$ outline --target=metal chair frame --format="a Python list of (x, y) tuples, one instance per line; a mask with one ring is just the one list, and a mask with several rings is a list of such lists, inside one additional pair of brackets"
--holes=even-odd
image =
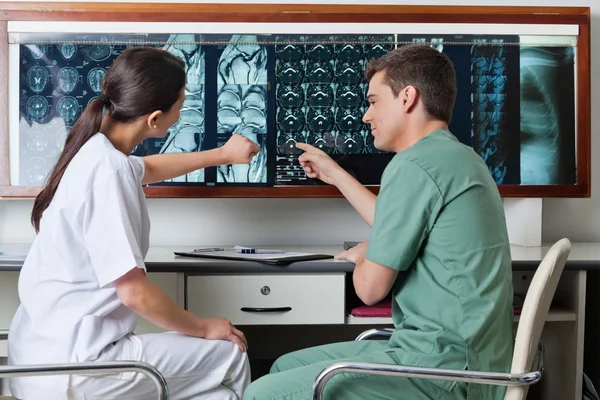
[[(167, 383), (163, 375), (153, 366), (145, 362), (131, 361), (115, 361), (113, 362), (91, 362), (50, 364), (20, 365), (0, 366), (0, 378), (7, 377), (41, 376), (54, 375), (77, 374), (101, 374), (121, 372), (136, 372), (141, 373), (148, 377), (155, 384), (158, 394), (157, 400), (168, 400), (169, 396)], [(8, 337), (8, 330), (0, 330), (0, 340), (6, 340)]]

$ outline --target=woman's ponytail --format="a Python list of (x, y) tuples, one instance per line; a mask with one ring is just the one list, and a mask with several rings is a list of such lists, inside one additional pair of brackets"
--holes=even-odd
[(31, 222), (35, 229), (38, 234), (40, 227), (40, 221), (43, 213), (52, 201), (61, 180), (69, 164), (76, 154), (83, 146), (95, 133), (99, 132), (103, 116), (103, 109), (108, 100), (105, 96), (101, 95), (87, 106), (80, 117), (76, 121), (66, 139), (64, 148), (56, 164), (50, 172), (46, 181), (46, 185), (35, 199), (31, 216)]

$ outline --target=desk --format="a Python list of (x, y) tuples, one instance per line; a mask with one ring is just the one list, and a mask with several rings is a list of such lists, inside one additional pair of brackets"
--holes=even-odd
[[(145, 259), (149, 277), (172, 297), (179, 304), (200, 317), (226, 317), (245, 331), (250, 343), (251, 360), (270, 360), (285, 352), (313, 345), (353, 339), (358, 332), (375, 327), (391, 326), (391, 318), (354, 318), (347, 316), (356, 297), (351, 282), (352, 263), (332, 259), (300, 262), (285, 266), (275, 266), (249, 262), (193, 258), (174, 256), (173, 251), (189, 251), (194, 247), (153, 246)], [(581, 400), (585, 308), (586, 271), (600, 269), (600, 243), (575, 243), (560, 282), (543, 332), (542, 341), (546, 347), (545, 372), (542, 382), (531, 390), (530, 398)], [(512, 246), (514, 293), (525, 293), (534, 271), (549, 247), (530, 247)], [(3, 276), (0, 280), (0, 329), (7, 327), (18, 304), (16, 282), (22, 261), (6, 262), (0, 261), (0, 270)], [(286, 250), (337, 255), (342, 246), (275, 246)], [(161, 331), (142, 319), (136, 331), (140, 333)], [(11, 247), (3, 246), (6, 252)]]

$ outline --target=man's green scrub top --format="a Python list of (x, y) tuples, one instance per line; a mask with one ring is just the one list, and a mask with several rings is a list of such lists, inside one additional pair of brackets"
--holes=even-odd
[[(395, 155), (383, 174), (366, 256), (367, 260), (401, 271), (392, 289), (393, 301), (393, 320), (396, 330), (390, 341), (391, 350), (401, 365), (506, 372), (510, 370), (513, 348), (513, 296), (511, 258), (502, 200), (486, 164), (471, 148), (462, 144), (447, 130), (435, 130), (409, 148)], [(469, 399), (502, 399), (504, 387), (471, 384), (469, 388)], [(450, 390), (454, 382), (430, 381), (446, 390)]]

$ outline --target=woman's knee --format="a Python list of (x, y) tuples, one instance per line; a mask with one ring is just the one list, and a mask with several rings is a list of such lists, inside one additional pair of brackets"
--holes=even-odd
[(234, 382), (238, 385), (245, 387), (250, 383), (251, 371), (249, 360), (247, 352), (242, 351), (236, 346), (234, 346), (228, 350), (229, 357), (227, 363), (227, 371), (225, 381)]

